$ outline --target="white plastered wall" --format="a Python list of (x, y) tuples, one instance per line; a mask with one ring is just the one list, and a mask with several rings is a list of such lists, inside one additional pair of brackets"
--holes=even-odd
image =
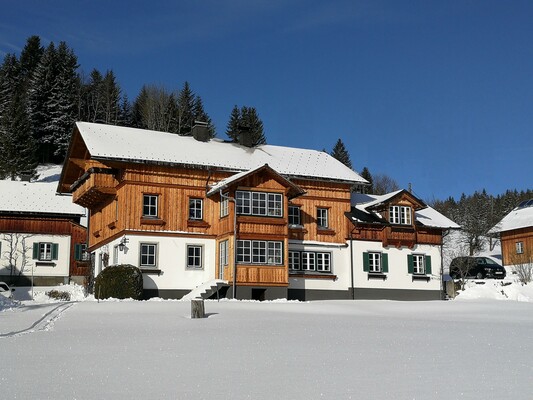
[[(27, 252), (26, 250), (27, 264), (23, 271), (23, 275), (28, 276), (32, 276), (32, 268), (34, 276), (56, 276), (65, 277), (69, 276), (70, 251), (71, 247), (71, 237), (67, 235), (25, 234), (20, 234), (19, 241), (25, 236)], [(32, 259), (33, 251), (33, 243), (50, 243), (54, 243), (58, 244), (58, 259), (45, 262)], [(7, 253), (11, 247), (9, 241), (11, 240), (7, 234), (0, 234), (0, 274), (8, 276), (10, 272), (8, 268), (9, 262), (9, 258)], [(17, 265), (20, 265), (22, 257), (22, 246), (20, 242), (17, 248), (17, 256), (18, 258)]]
[[(162, 273), (143, 273), (144, 289), (192, 289), (201, 284), (215, 278), (215, 247), (216, 243), (214, 239), (206, 239), (199, 235), (194, 237), (143, 236), (139, 235), (126, 235), (127, 242), (123, 251), (117, 249), (122, 237), (96, 250), (95, 269), (95, 276), (102, 271), (102, 254), (107, 252), (110, 256), (108, 265), (119, 264), (129, 264), (140, 267), (140, 243), (157, 243), (157, 268)], [(186, 268), (187, 258), (187, 245), (198, 245), (203, 247), (202, 261), (203, 269), (190, 269)]]

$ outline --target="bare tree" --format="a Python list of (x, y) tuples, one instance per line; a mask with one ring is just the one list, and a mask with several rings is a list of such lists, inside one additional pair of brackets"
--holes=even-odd
[(528, 249), (524, 253), (518, 254), (513, 254), (510, 258), (510, 262), (512, 263), (512, 267), (517, 276), (518, 281), (522, 284), (525, 285), (533, 281), (533, 250)]
[(6, 257), (7, 262), (4, 266), (9, 272), (10, 277), (18, 277), (23, 273), (30, 263), (31, 258), (30, 254), (31, 250), (31, 246), (28, 242), (28, 239), (33, 236), (29, 234), (15, 233), (2, 233), (2, 238), (7, 244), (7, 249), (1, 254)]
[(378, 174), (373, 176), (373, 182), (372, 180), (373, 190), (373, 194), (381, 195), (395, 191), (399, 190), (400, 188), (398, 184), (394, 179), (387, 175), (382, 174)]

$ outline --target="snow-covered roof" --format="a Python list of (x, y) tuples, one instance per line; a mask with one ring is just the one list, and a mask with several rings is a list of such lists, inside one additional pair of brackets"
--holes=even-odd
[[(368, 223), (381, 223), (385, 222), (381, 216), (372, 210), (373, 206), (384, 203), (397, 195), (404, 190), (400, 190), (382, 195), (375, 195), (356, 193), (352, 194), (352, 205), (356, 210), (351, 212), (351, 217), (354, 221)], [(415, 220), (423, 226), (447, 229), (458, 229), (460, 226), (436, 210), (431, 207), (427, 206), (425, 208), (415, 211)]]
[(116, 126), (83, 122), (77, 122), (76, 125), (92, 158), (103, 160), (119, 160), (189, 165), (220, 168), (230, 171), (246, 171), (267, 164), (279, 173), (285, 176), (341, 181), (356, 184), (368, 183), (364, 178), (325, 152), (315, 150), (269, 145), (261, 145), (251, 148), (234, 143), (225, 142), (219, 139), (213, 139), (208, 142), (201, 142), (189, 136), (182, 136), (169, 133)]
[(517, 207), (508, 214), (497, 224), (488, 232), (490, 233), (496, 233), (525, 228), (533, 226), (533, 206), (528, 206), (524, 207)]
[(57, 182), (26, 182), (20, 181), (0, 180), (0, 212), (20, 213), (56, 214), (81, 216), (85, 215), (85, 210), (80, 206), (73, 203), (70, 195), (60, 195), (56, 194)]

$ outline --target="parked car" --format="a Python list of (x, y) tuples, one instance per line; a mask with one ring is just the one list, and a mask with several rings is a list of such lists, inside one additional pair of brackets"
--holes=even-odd
[(463, 277), (472, 277), (478, 279), (492, 278), (499, 279), (505, 278), (506, 274), (505, 268), (490, 258), (486, 257), (458, 257), (453, 259), (450, 265), (450, 275), (455, 279)]
[(12, 298), (13, 294), (13, 293), (15, 289), (11, 289), (10, 286), (3, 282), (0, 282), (0, 296), (3, 296), (7, 298)]

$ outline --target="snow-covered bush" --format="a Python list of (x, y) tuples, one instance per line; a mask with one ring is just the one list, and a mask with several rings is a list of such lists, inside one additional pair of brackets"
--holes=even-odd
[(143, 294), (143, 281), (142, 274), (139, 268), (128, 264), (122, 264), (124, 265), (111, 266), (104, 269), (97, 277), (95, 281), (95, 287), (94, 294), (96, 299), (101, 299), (112, 298), (123, 299), (130, 298), (138, 300), (142, 298)]
[(69, 292), (66, 291), (52, 290), (47, 292), (46, 293), (47, 296), (52, 299), (66, 301), (70, 301), (71, 297)]

